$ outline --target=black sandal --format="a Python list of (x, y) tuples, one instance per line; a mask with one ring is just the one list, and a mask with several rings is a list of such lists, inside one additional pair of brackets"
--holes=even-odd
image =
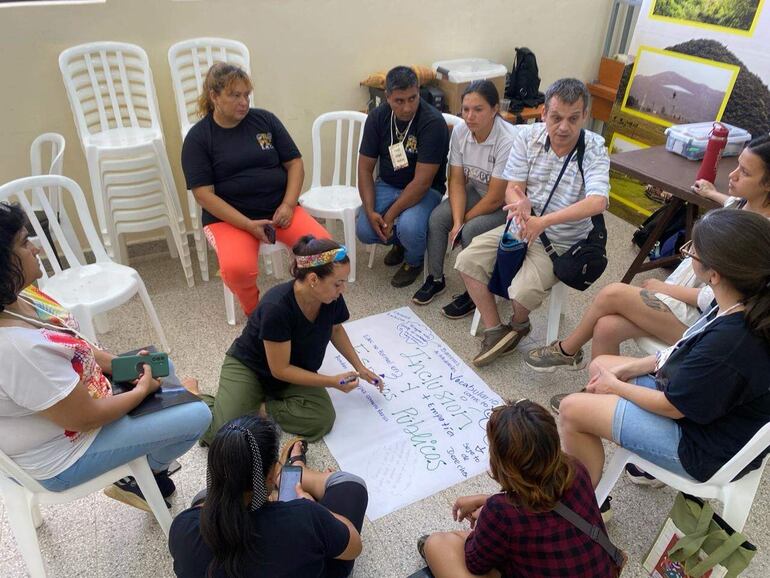
[[(301, 462), (302, 464), (307, 465), (307, 455), (308, 445), (306, 440), (296, 436), (287, 443), (281, 453), (281, 462), (285, 465), (293, 465), (297, 462)], [(291, 456), (290, 455), (298, 441), (301, 445), (301, 450), (299, 455)]]

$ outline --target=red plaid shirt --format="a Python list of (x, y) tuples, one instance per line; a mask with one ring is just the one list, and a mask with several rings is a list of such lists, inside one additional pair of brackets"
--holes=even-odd
[[(563, 576), (587, 578), (605, 578), (613, 575), (614, 565), (610, 557), (601, 546), (555, 512), (534, 513), (512, 504), (503, 492), (490, 497), (481, 512), (475, 529), (469, 536), (465, 544), (465, 556), (468, 569), (474, 574), (484, 574), (493, 569), (499, 570), (503, 577), (536, 577)], [(561, 501), (591, 523), (605, 529), (589, 476), (583, 465), (574, 461), (576, 472), (572, 486), (562, 496)]]

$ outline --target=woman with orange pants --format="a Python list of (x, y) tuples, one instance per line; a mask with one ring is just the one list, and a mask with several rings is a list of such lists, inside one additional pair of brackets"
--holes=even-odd
[(188, 187), (202, 208), (202, 222), (207, 239), (216, 252), (223, 282), (237, 297), (247, 317), (259, 303), (259, 290), (257, 286), (259, 246), (263, 242), (270, 242), (274, 230), (276, 240), (292, 248), (301, 237), (310, 234), (317, 238), (330, 238), (329, 233), (297, 204), (304, 177), (304, 168), (300, 153), (288, 132), (278, 118), (267, 110), (248, 107), (252, 84), (246, 72), (234, 65), (218, 62), (211, 67), (206, 75), (198, 105), (201, 118), (190, 130), (185, 139), (182, 151), (182, 165)]

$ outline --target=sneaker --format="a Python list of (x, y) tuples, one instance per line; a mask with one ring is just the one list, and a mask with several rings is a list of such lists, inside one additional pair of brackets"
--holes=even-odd
[(526, 364), (532, 369), (538, 372), (554, 372), (559, 366), (572, 371), (583, 369), (586, 364), (582, 348), (575, 354), (570, 356), (563, 353), (558, 340), (546, 346), (539, 347), (532, 350), (527, 353), (525, 359)]
[[(111, 498), (148, 512), (152, 512), (134, 478), (130, 476), (119, 480), (112, 485), (104, 489), (104, 494)], [(155, 475), (158, 485), (167, 507), (172, 508), (169, 499), (174, 494), (176, 489), (173, 481), (169, 479), (166, 471)]]
[[(560, 408), (560, 404), (563, 399), (572, 394), (572, 391), (567, 393), (563, 393), (552, 396), (549, 404), (551, 409), (554, 413), (559, 414)], [(587, 390), (583, 387), (579, 392), (584, 392)]]
[(608, 496), (602, 504), (600, 508), (600, 512), (605, 525), (611, 521), (614, 515), (611, 505), (612, 497)]
[(452, 319), (460, 319), (469, 315), (475, 311), (476, 307), (468, 292), (453, 296), (453, 301), (442, 308), (442, 314), (446, 317)]
[(431, 303), (434, 298), (443, 293), (446, 289), (446, 285), (445, 278), (442, 276), (440, 280), (436, 281), (432, 275), (429, 275), (420, 289), (415, 294), (412, 299), (414, 303), (421, 305), (426, 305)]
[(487, 330), (484, 333), (481, 349), (472, 362), (477, 367), (482, 367), (489, 364), (498, 358), (514, 350), (522, 338), (528, 334), (532, 326), (528, 323), (519, 329), (515, 329), (509, 324), (505, 324), (499, 327)]
[(403, 246), (396, 244), (394, 244), (384, 258), (384, 264), (387, 266), (395, 266), (403, 263), (405, 251)]
[(405, 287), (410, 285), (419, 277), (423, 270), (423, 265), (416, 266), (412, 266), (406, 263), (403, 263), (391, 280), (391, 284), (393, 287), (400, 288)]
[(644, 485), (656, 488), (662, 488), (665, 484), (650, 474), (630, 463), (625, 465), (626, 476), (630, 479), (632, 483), (639, 485)]

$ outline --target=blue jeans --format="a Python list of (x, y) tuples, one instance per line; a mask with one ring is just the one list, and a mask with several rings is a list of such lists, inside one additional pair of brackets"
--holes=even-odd
[(127, 415), (102, 427), (86, 453), (67, 469), (52, 478), (37, 481), (45, 488), (52, 491), (63, 491), (87, 481), (143, 455), (147, 456), (152, 471), (161, 471), (167, 468), (169, 463), (189, 450), (206, 430), (211, 420), (211, 414), (204, 402), (193, 402), (171, 407), (135, 418)]
[[(655, 414), (639, 407), (626, 399), (620, 399), (616, 406), (612, 426), (612, 432), (613, 440), (619, 445), (633, 452), (643, 458), (669, 471), (682, 476), (691, 477), (684, 469), (678, 454), (678, 449), (682, 434), (682, 430), (676, 420)], [(636, 385), (656, 390), (655, 378), (649, 374), (637, 377), (633, 381)]]
[[(403, 211), (395, 220), (394, 235), (388, 244), (395, 243), (404, 247), (406, 264), (416, 267), (422, 265), (427, 244), (428, 223), (431, 212), (441, 202), (442, 194), (438, 191), (431, 188), (426, 193), (419, 203)], [(375, 183), (375, 201), (374, 210), (381, 215), (385, 214), (401, 193), (401, 189), (391, 186), (378, 179)], [(363, 244), (382, 244), (381, 240), (373, 229), (363, 209), (359, 209), (356, 222), (356, 235)]]

